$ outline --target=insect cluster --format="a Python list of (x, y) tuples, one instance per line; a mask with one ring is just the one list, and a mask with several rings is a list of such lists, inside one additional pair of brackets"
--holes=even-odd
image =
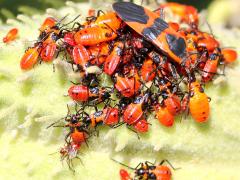
[[(108, 126), (112, 128), (116, 128), (124, 124), (137, 134), (148, 132), (151, 121), (148, 117), (150, 113), (154, 113), (157, 119), (162, 125), (170, 128), (174, 123), (174, 118), (181, 114), (190, 114), (195, 121), (199, 123), (207, 122), (210, 114), (210, 99), (204, 91), (204, 85), (212, 80), (215, 76), (223, 74), (225, 65), (238, 59), (236, 51), (228, 48), (221, 48), (219, 43), (211, 33), (204, 32), (199, 29), (199, 19), (197, 10), (193, 7), (175, 3), (168, 3), (162, 4), (154, 11), (129, 2), (113, 3), (113, 11), (103, 13), (99, 11), (96, 16), (94, 10), (90, 10), (85, 22), (78, 22), (76, 18), (66, 25), (52, 17), (47, 17), (41, 26), (37, 42), (26, 50), (20, 62), (21, 70), (30, 70), (39, 62), (50, 62), (61, 53), (63, 58), (74, 67), (73, 71), (78, 72), (82, 83), (72, 85), (68, 90), (69, 97), (76, 102), (76, 113), (69, 113), (65, 118), (63, 127), (70, 129), (65, 138), (65, 144), (60, 151), (62, 159), (66, 159), (72, 169), (71, 159), (78, 158), (80, 147), (95, 133), (98, 126)], [(161, 164), (157, 166), (146, 162), (133, 169), (136, 175), (132, 178), (126, 170), (120, 170), (121, 180), (140, 179), (171, 179), (171, 172), (168, 167)], [(111, 78), (113, 85), (109, 87), (100, 85), (99, 72), (95, 69), (99, 69)], [(181, 22), (166, 22), (163, 17), (164, 9), (168, 9), (179, 18)], [(4, 41), (9, 42), (17, 34), (15, 30), (9, 32)], [(90, 107), (94, 109), (90, 114), (84, 110)], [(55, 123), (49, 126), (60, 126)]]

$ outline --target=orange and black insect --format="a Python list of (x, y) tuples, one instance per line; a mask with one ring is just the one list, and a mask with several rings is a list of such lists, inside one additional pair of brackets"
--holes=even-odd
[(25, 52), (21, 59), (20, 64), (21, 69), (24, 70), (28, 70), (32, 69), (35, 64), (37, 63), (40, 53), (41, 50), (41, 46), (40, 45), (36, 45), (38, 46), (28, 48)]
[(64, 40), (64, 43), (68, 44), (69, 43), (73, 44), (74, 42), (71, 36), (73, 34), (67, 34), (66, 38), (65, 35), (64, 31), (65, 31), (64, 27), (71, 23), (75, 21), (79, 16), (78, 16), (73, 20), (67, 23), (68, 24), (62, 24), (61, 26), (60, 22), (64, 20), (66, 17), (66, 16), (61, 19), (61, 20), (57, 22), (54, 18), (50, 17), (46, 18), (44, 22), (40, 28), (40, 34), (38, 38), (38, 43), (42, 43), (42, 49), (40, 55), (41, 59), (46, 62), (52, 61), (55, 55), (58, 50), (58, 47), (56, 42), (61, 38), (65, 39)]
[(139, 78), (137, 74), (134, 75), (134, 77), (123, 77), (118, 74), (116, 74), (115, 77), (115, 88), (119, 91), (122, 96), (127, 97), (133, 97), (131, 96), (136, 95), (139, 90), (141, 86), (141, 84), (139, 80)]
[(109, 90), (108, 92), (106, 88), (93, 87), (89, 88), (88, 86), (80, 85), (74, 85), (70, 87), (68, 91), (68, 95), (75, 101), (84, 102), (91, 100), (97, 100), (98, 103), (103, 102), (105, 100), (109, 99), (110, 97), (111, 96)]
[(117, 108), (111, 107), (107, 107), (103, 109), (104, 110), (93, 112), (95, 113), (91, 114), (83, 119), (83, 123), (87, 126), (89, 126), (89, 125), (94, 128), (95, 128), (99, 125), (103, 124), (108, 126), (112, 126), (116, 125), (119, 121), (119, 113)]
[(89, 52), (83, 45), (79, 44), (77, 45), (75, 45), (72, 50), (72, 56), (73, 60), (76, 65), (80, 65), (83, 70), (86, 70), (88, 63), (90, 59), (90, 54)]
[(149, 94), (148, 93), (142, 96), (139, 96), (135, 99), (133, 103), (130, 103), (123, 112), (123, 122), (127, 124), (127, 126), (134, 126), (134, 127), (137, 131), (138, 132), (144, 133), (148, 131), (148, 125), (147, 121), (143, 118), (144, 113), (143, 110), (143, 105), (147, 102), (149, 98)]
[(77, 44), (81, 44), (85, 46), (89, 46), (96, 45), (100, 43), (105, 42), (112, 40), (113, 40), (117, 37), (117, 33), (113, 31), (113, 30), (106, 26), (92, 26), (94, 27), (90, 27), (82, 29), (78, 31), (74, 34), (74, 39)]
[(163, 102), (166, 107), (168, 110), (173, 116), (177, 114), (181, 111), (181, 104), (180, 100), (176, 94), (174, 94), (178, 87), (174, 85), (165, 79), (164, 78), (160, 78), (158, 81), (158, 82), (160, 93), (161, 94), (163, 98)]
[(190, 112), (193, 118), (196, 122), (205, 122), (208, 120), (210, 112), (209, 102), (209, 98), (208, 97), (205, 93), (200, 83), (196, 81), (195, 77), (191, 77), (190, 87), (189, 108)]
[(185, 38), (181, 34), (177, 32), (166, 22), (157, 14), (141, 6), (128, 2), (118, 2), (113, 4), (113, 8), (117, 14), (124, 22), (138, 33), (151, 42), (165, 54), (172, 58), (175, 62), (182, 63), (183, 59), (186, 59), (187, 54), (186, 47), (186, 42)]
[(217, 69), (220, 61), (221, 55), (221, 53), (218, 48), (214, 50), (213, 53), (210, 54), (208, 59), (205, 64), (203, 69), (202, 70), (203, 72), (201, 76), (202, 76), (202, 82), (204, 82), (205, 83), (211, 81), (214, 76), (217, 72)]
[[(120, 171), (120, 176), (122, 180), (134, 180), (132, 179), (143, 180), (171, 180), (172, 176), (172, 173), (170, 167), (172, 168), (174, 170), (180, 169), (178, 168), (174, 168), (171, 163), (167, 160), (163, 160), (158, 164), (160, 165), (155, 165), (152, 163), (148, 161), (144, 162), (145, 163), (140, 163), (134, 168), (126, 165), (113, 159), (112, 160), (134, 171), (134, 178), (131, 178), (129, 174), (126, 170), (122, 169)], [(162, 164), (167, 163), (171, 166), (168, 166)]]
[(114, 45), (114, 47), (112, 51), (108, 57), (106, 59), (104, 64), (104, 68), (103, 69), (105, 73), (111, 76), (116, 70), (119, 65), (123, 54), (124, 44), (123, 42), (116, 42)]

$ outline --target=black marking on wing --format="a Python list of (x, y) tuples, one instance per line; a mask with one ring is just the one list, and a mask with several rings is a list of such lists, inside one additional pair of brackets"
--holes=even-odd
[(167, 23), (163, 20), (160, 18), (156, 18), (154, 21), (153, 25), (151, 27), (145, 28), (144, 29), (142, 33), (143, 36), (150, 40), (154, 40), (157, 39), (157, 38), (161, 33), (163, 31), (169, 27), (168, 23)]
[(181, 58), (185, 57), (186, 55), (186, 45), (184, 39), (180, 37), (181, 38), (176, 38), (176, 36), (170, 34), (166, 34), (166, 39), (170, 49), (175, 55)]
[(123, 21), (128, 22), (137, 22), (143, 24), (147, 24), (147, 22), (149, 18), (145, 13), (144, 8), (141, 6), (137, 5), (133, 3), (127, 2), (116, 2), (118, 3), (114, 3), (112, 6), (115, 11), (120, 17)]

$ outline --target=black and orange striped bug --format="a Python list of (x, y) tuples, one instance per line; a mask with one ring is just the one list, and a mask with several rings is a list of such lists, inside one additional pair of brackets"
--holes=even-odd
[(165, 54), (172, 58), (176, 62), (180, 64), (185, 60), (187, 55), (186, 46), (186, 41), (184, 36), (174, 30), (169, 24), (159, 17), (159, 15), (143, 7), (130, 2), (118, 2), (113, 4), (113, 9), (117, 14), (124, 22), (147, 40), (151, 42), (159, 49)]

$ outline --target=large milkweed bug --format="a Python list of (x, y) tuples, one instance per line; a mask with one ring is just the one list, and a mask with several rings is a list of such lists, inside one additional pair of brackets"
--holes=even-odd
[(70, 87), (68, 91), (68, 95), (75, 101), (84, 102), (94, 99), (92, 100), (96, 100), (99, 103), (105, 101), (103, 100), (107, 100), (111, 96), (109, 90), (108, 92), (106, 88), (93, 87), (89, 88), (88, 86), (80, 85), (74, 85)]
[(149, 98), (149, 94), (148, 93), (146, 94), (141, 96), (141, 95), (137, 97), (136, 98), (133, 103), (129, 104), (123, 112), (123, 122), (127, 124), (129, 126), (133, 125), (137, 132), (141, 132), (143, 133), (148, 131), (148, 124), (146, 120), (142, 118), (144, 113), (143, 110), (143, 104), (147, 102)]
[(74, 63), (81, 66), (83, 69), (84, 70), (85, 70), (89, 60), (90, 60), (90, 56), (88, 51), (83, 45), (79, 44), (75, 46), (74, 46), (72, 50), (72, 55)]
[(203, 72), (201, 76), (202, 77), (202, 81), (205, 83), (211, 80), (213, 77), (217, 72), (218, 65), (221, 57), (221, 53), (220, 52), (217, 47), (217, 49), (214, 50), (213, 53), (210, 54), (208, 59), (205, 64), (203, 69), (202, 70)]
[[(70, 111), (69, 107), (67, 105), (68, 111), (67, 116), (49, 125), (47, 128), (52, 127), (60, 127), (69, 128), (69, 132), (66, 134), (65, 139), (65, 145), (60, 150), (61, 158), (62, 162), (65, 158), (70, 170), (74, 171), (72, 160), (76, 158), (80, 160), (81, 160), (78, 156), (79, 150), (83, 143), (86, 143), (87, 146), (87, 140), (90, 136), (89, 130), (87, 128), (82, 122), (82, 119), (84, 111), (82, 109), (78, 110), (76, 105), (75, 109), (76, 107), (76, 113), (71, 114)], [(63, 119), (64, 119), (65, 123), (62, 125), (57, 124), (58, 122)]]
[(13, 29), (9, 30), (5, 37), (3, 37), (3, 41), (4, 43), (8, 43), (15, 40), (17, 38), (18, 34), (18, 29), (16, 28), (11, 28)]
[(81, 44), (85, 46), (90, 46), (95, 45), (100, 43), (105, 42), (112, 40), (114, 40), (117, 36), (116, 32), (113, 31), (113, 30), (106, 26), (95, 26), (93, 27), (85, 28), (78, 31), (74, 34), (74, 39), (77, 44)]
[(112, 126), (116, 125), (119, 121), (119, 113), (117, 108), (107, 107), (103, 109), (104, 110), (93, 112), (95, 113), (91, 114), (83, 119), (83, 123), (87, 126), (91, 125), (91, 127), (95, 128), (99, 125), (102, 124), (110, 126)]
[(160, 92), (162, 94), (164, 105), (165, 103), (166, 107), (171, 114), (174, 115), (178, 114), (181, 110), (181, 105), (180, 100), (177, 95), (174, 94), (173, 91), (177, 91), (176, 88), (178, 87), (173, 86), (170, 82), (163, 78), (160, 78), (159, 82), (158, 80)]
[(40, 54), (41, 60), (45, 62), (47, 62), (52, 61), (56, 52), (57, 48), (57, 44), (54, 42), (47, 43), (43, 42), (42, 47)]
[(186, 50), (186, 42), (185, 38), (181, 34), (177, 32), (162, 19), (159, 16), (159, 15), (141, 6), (128, 2), (118, 2), (113, 4), (113, 9), (122, 20), (133, 29), (138, 33), (151, 42), (164, 53), (171, 57), (175, 61), (179, 63), (183, 63), (182, 59), (186, 60), (187, 53)]
[(71, 34), (67, 34), (65, 38), (65, 31), (64, 27), (76, 20), (79, 16), (78, 16), (73, 20), (69, 22), (66, 24), (60, 24), (61, 21), (66, 18), (66, 16), (61, 19), (61, 20), (57, 22), (57, 20), (51, 17), (46, 18), (40, 28), (40, 34), (38, 38), (38, 42), (39, 44), (42, 43), (42, 47), (43, 47), (40, 54), (41, 59), (46, 62), (53, 60), (54, 56), (59, 49), (58, 50), (57, 41), (63, 37), (64, 43), (68, 44), (71, 43), (71, 44), (74, 42), (72, 38), (71, 40)]
[(124, 44), (123, 42), (116, 42), (112, 51), (108, 57), (106, 59), (104, 64), (104, 68), (103, 69), (106, 74), (111, 75), (116, 71), (116, 69), (118, 66), (121, 60), (123, 54)]
[(210, 112), (209, 102), (209, 98), (208, 98), (199, 82), (198, 83), (194, 77), (191, 77), (190, 87), (189, 108), (190, 112), (194, 120), (201, 123), (201, 122), (205, 122), (208, 120)]
[(172, 174), (171, 169), (167, 166), (162, 164), (167, 163), (168, 163), (173, 170), (181, 169), (179, 168), (174, 168), (171, 163), (167, 160), (163, 160), (158, 164), (160, 165), (155, 165), (152, 163), (148, 161), (147, 161), (143, 163), (142, 162), (138, 164), (135, 168), (128, 166), (120, 162), (113, 159), (112, 160), (134, 171), (134, 178), (131, 178), (129, 174), (125, 169), (121, 169), (120, 172), (120, 174), (121, 180), (130, 180), (137, 179), (156, 180), (171, 180)]
[(33, 66), (37, 63), (39, 56), (39, 52), (41, 49), (40, 45), (38, 45), (34, 47), (31, 47), (25, 51), (24, 55), (22, 57), (20, 62), (20, 66), (22, 70), (28, 70), (33, 68)]

